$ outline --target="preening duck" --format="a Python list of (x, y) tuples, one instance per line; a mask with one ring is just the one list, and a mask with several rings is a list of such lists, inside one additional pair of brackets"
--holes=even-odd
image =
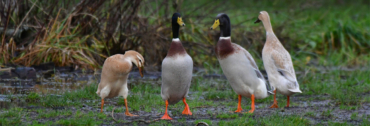
[(289, 107), (289, 97), (296, 93), (303, 93), (299, 88), (298, 80), (297, 81), (291, 57), (289, 53), (280, 42), (274, 33), (272, 27), (268, 13), (265, 11), (261, 11), (256, 22), (254, 23), (262, 22), (266, 31), (266, 40), (265, 44), (263, 48), (262, 54), (264, 66), (267, 72), (269, 81), (272, 86), (277, 88), (274, 91), (274, 104), (269, 108), (278, 108), (276, 97), (276, 91), (282, 94), (287, 96), (287, 103), (286, 107)]
[(172, 17), (172, 27), (173, 37), (171, 45), (168, 51), (167, 55), (162, 62), (162, 78), (161, 95), (166, 104), (166, 108), (165, 113), (161, 119), (173, 119), (167, 114), (168, 104), (175, 104), (182, 99), (185, 106), (184, 110), (183, 110), (182, 114), (187, 115), (192, 115), (192, 114), (186, 101), (186, 97), (188, 93), (191, 83), (193, 67), (193, 61), (191, 57), (187, 53), (179, 39), (179, 30), (180, 26), (185, 26), (182, 20), (180, 13), (174, 13)]
[(251, 105), (251, 109), (248, 113), (253, 113), (255, 109), (255, 105), (254, 98), (260, 99), (265, 98), (270, 94), (268, 94), (271, 87), (267, 84), (264, 78), (250, 53), (245, 49), (239, 45), (231, 42), (231, 32), (230, 19), (226, 14), (222, 13), (218, 14), (213, 25), (210, 29), (216, 29), (219, 25), (221, 33), (221, 37), (219, 39), (215, 50), (217, 58), (221, 66), (223, 72), (230, 84), (232, 88), (238, 95), (238, 107), (235, 112), (242, 112), (241, 104), (241, 100), (242, 96), (251, 98), (252, 102)]
[(141, 77), (143, 77), (143, 73), (142, 73), (144, 65), (144, 60), (143, 56), (139, 53), (135, 51), (126, 51), (124, 55), (120, 54), (118, 54), (108, 57), (105, 61), (103, 65), (103, 67), (101, 75), (101, 80), (98, 86), (97, 92), (96, 92), (101, 98), (101, 113), (103, 110), (104, 102), (104, 98), (110, 98), (118, 96), (122, 96), (124, 98), (126, 110), (125, 115), (128, 116), (137, 116), (130, 113), (129, 112), (127, 102), (128, 91), (127, 84), (127, 79), (132, 68), (134, 63), (139, 69), (139, 70)]

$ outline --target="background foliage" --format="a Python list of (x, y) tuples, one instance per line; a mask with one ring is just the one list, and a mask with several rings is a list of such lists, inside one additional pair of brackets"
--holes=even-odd
[[(261, 10), (269, 11), (274, 31), (287, 50), (291, 52), (293, 58), (298, 66), (311, 63), (325, 65), (368, 65), (370, 42), (370, 14), (368, 13), (370, 4), (367, 0), (348, 1), (340, 0), (331, 0), (323, 1), (319, 0), (305, 1), (277, 0), (273, 1), (265, 0), (253, 0), (243, 1), (233, 0), (229, 1), (219, 0), (153, 0), (58, 0), (54, 1), (34, 0), (5, 0), (0, 3), (0, 33), (1, 37), (0, 58), (0, 64), (5, 65), (12, 64), (29, 66), (47, 62), (53, 62), (59, 66), (77, 66), (85, 68), (93, 68), (100, 67), (106, 57), (118, 53), (123, 53), (127, 50), (136, 50), (144, 55), (148, 65), (160, 65), (163, 58), (165, 57), (171, 41), (171, 33), (170, 18), (174, 12), (181, 12), (186, 26), (180, 30), (180, 38), (187, 51), (193, 58), (196, 66), (212, 67), (218, 64), (213, 49), (219, 37), (219, 29), (212, 31), (208, 29), (212, 24), (215, 17), (218, 13), (226, 13), (230, 16), (232, 25), (232, 40), (246, 48), (255, 58), (260, 65), (261, 53), (265, 39), (265, 32), (262, 24), (253, 24)], [(335, 61), (329, 63), (325, 60)]]

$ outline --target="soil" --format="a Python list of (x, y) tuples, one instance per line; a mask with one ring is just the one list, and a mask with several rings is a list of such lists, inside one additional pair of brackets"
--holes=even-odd
[[(48, 70), (35, 70), (26, 68), (25, 70), (32, 71), (27, 73), (33, 73), (37, 74), (38, 79), (15, 79), (3, 72), (0, 81), (1, 92), (0, 99), (0, 112), (5, 110), (13, 106), (21, 107), (28, 111), (41, 108), (48, 110), (70, 109), (73, 113), (78, 110), (87, 112), (91, 111), (95, 112), (99, 112), (100, 108), (94, 106), (84, 105), (80, 108), (72, 107), (46, 108), (44, 107), (31, 105), (24, 101), (14, 101), (7, 99), (5, 94), (8, 92), (13, 92), (13, 94), (27, 94), (27, 92), (38, 91), (43, 90), (40, 87), (62, 90), (73, 90), (80, 87), (81, 83), (89, 83), (89, 80), (99, 79), (99, 76), (90, 71), (81, 71), (77, 70), (68, 73), (58, 72), (53, 72), (59, 76), (52, 75), (54, 76), (43, 75)], [(331, 100), (329, 96), (325, 95), (308, 96), (300, 94), (298, 95), (292, 96), (290, 101), (295, 104), (288, 108), (281, 106), (276, 109), (267, 108), (272, 104), (260, 103), (256, 103), (256, 109), (252, 117), (256, 119), (262, 118), (267, 115), (277, 113), (281, 115), (298, 115), (310, 120), (310, 124), (324, 124), (329, 121), (338, 122), (345, 122), (356, 125), (360, 125), (362, 122), (362, 118), (351, 118), (352, 113), (356, 112), (358, 116), (356, 117), (370, 116), (370, 103), (364, 103), (355, 110), (346, 110), (342, 109)], [(238, 101), (228, 100), (214, 100), (215, 104), (222, 102), (235, 102), (235, 106), (203, 106), (195, 109), (190, 106), (193, 114), (192, 116), (185, 116), (180, 114), (182, 110), (169, 107), (169, 115), (175, 120), (169, 121), (176, 125), (194, 125), (196, 120), (204, 119), (211, 120), (215, 124), (221, 120), (233, 120), (216, 118), (217, 115), (223, 113), (235, 113), (230, 111), (230, 107), (236, 107)], [(134, 122), (138, 123), (140, 125), (148, 125), (158, 120), (164, 114), (153, 109), (151, 112), (139, 111), (133, 111), (132, 114), (141, 115), (136, 117), (129, 117), (125, 116), (124, 112), (114, 112), (113, 116), (115, 120), (125, 120), (118, 123), (113, 120), (103, 123), (103, 125), (109, 125), (113, 124), (118, 125), (128, 125)], [(160, 72), (146, 72), (145, 79), (149, 81), (152, 80), (156, 80), (160, 78)], [(117, 99), (111, 99), (106, 101), (105, 106), (112, 105), (116, 108), (122, 107), (124, 106), (116, 104)], [(38, 119), (39, 122), (54, 121), (64, 117), (59, 117), (57, 118), (50, 118)], [(213, 75), (204, 75), (205, 79), (214, 77), (224, 79), (224, 76), (212, 74)], [(138, 72), (132, 72), (130, 78), (137, 78), (140, 76)], [(242, 107), (246, 108), (247, 105), (250, 105), (250, 101), (244, 99)], [(61, 83), (51, 83), (51, 82), (63, 80), (63, 84), (68, 86), (55, 86)], [(37, 117), (37, 112), (30, 112), (30, 118)], [(112, 119), (112, 112), (107, 111), (104, 113)], [(244, 109), (242, 113), (238, 114), (240, 118), (248, 110)], [(24, 76), (29, 76), (34, 77), (34, 75), (21, 75)], [(277, 98), (285, 99), (286, 98), (281, 96)], [(186, 121), (177, 121), (184, 119)], [(314, 100), (308, 100), (313, 98), (314, 96)], [(308, 112), (313, 114), (307, 114)]]

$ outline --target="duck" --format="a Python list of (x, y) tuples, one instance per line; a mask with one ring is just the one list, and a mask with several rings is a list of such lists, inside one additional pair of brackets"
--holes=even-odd
[(269, 108), (278, 108), (276, 97), (276, 92), (287, 96), (287, 103), (286, 107), (289, 107), (290, 101), (290, 96), (296, 93), (301, 93), (303, 92), (299, 89), (299, 85), (296, 76), (291, 57), (288, 51), (284, 47), (278, 39), (274, 33), (272, 27), (270, 20), (269, 14), (265, 11), (261, 11), (255, 23), (262, 22), (264, 27), (266, 31), (266, 41), (262, 51), (262, 55), (263, 63), (267, 73), (268, 79), (271, 85), (275, 87), (274, 94), (274, 100), (273, 105)]
[(168, 114), (167, 110), (170, 103), (172, 105), (178, 103), (181, 99), (185, 106), (185, 107), (182, 113), (184, 115), (193, 115), (189, 108), (188, 104), (186, 102), (186, 97), (188, 93), (191, 84), (193, 68), (193, 62), (192, 58), (188, 55), (181, 42), (179, 38), (179, 30), (180, 26), (185, 26), (180, 13), (174, 13), (172, 17), (172, 30), (173, 38), (169, 49), (166, 56), (162, 62), (162, 73), (161, 78), (162, 76), (161, 95), (162, 98), (165, 102), (166, 107), (165, 112), (161, 119), (168, 120), (173, 120)]
[(252, 114), (255, 110), (255, 99), (262, 99), (268, 97), (271, 92), (271, 88), (265, 80), (256, 63), (250, 53), (240, 45), (231, 42), (231, 30), (230, 19), (227, 14), (221, 13), (217, 15), (214, 23), (210, 29), (213, 30), (220, 26), (220, 31), (221, 35), (217, 43), (215, 50), (216, 55), (221, 67), (223, 72), (226, 77), (232, 88), (238, 95), (238, 106), (236, 112), (242, 112), (241, 102), (242, 96), (247, 97), (251, 99), (251, 110), (247, 112)]
[(106, 98), (112, 98), (118, 96), (122, 96), (124, 99), (126, 109), (125, 114), (127, 116), (138, 116), (133, 114), (129, 112), (127, 100), (128, 93), (127, 82), (128, 77), (131, 70), (132, 70), (133, 64), (135, 64), (139, 69), (140, 76), (143, 77), (144, 62), (145, 64), (144, 58), (141, 54), (135, 51), (131, 50), (130, 50), (128, 51), (127, 51), (123, 54), (116, 54), (111, 56), (106, 59), (103, 65), (101, 76), (101, 80), (99, 84), (98, 83), (98, 88), (96, 93), (101, 97), (101, 108), (100, 112), (103, 112), (104, 100)]

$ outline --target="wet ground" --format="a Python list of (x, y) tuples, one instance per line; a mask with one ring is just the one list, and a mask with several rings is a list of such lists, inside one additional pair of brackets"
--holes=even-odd
[[(361, 119), (355, 119), (351, 118), (353, 113), (357, 113), (359, 117), (364, 116), (370, 116), (370, 103), (366, 103), (356, 110), (346, 110), (340, 109), (340, 107), (333, 104), (332, 100), (318, 100), (310, 101), (309, 104), (306, 101), (305, 96), (297, 96), (290, 99), (296, 104), (288, 108), (282, 106), (276, 109), (271, 109), (267, 107), (271, 104), (256, 104), (256, 109), (253, 115), (253, 118), (257, 119), (257, 120), (266, 116), (275, 114), (282, 115), (296, 115), (306, 119), (310, 120), (310, 124), (322, 124), (327, 125), (327, 121), (336, 122), (346, 122), (349, 124), (359, 125), (363, 123)], [(193, 115), (189, 116), (179, 115), (182, 109), (169, 109), (170, 116), (175, 120), (172, 121), (174, 124), (181, 123), (179, 124), (194, 125), (195, 121), (200, 119), (211, 120), (215, 124), (221, 120), (232, 120), (233, 117), (227, 118), (229, 119), (218, 118), (217, 115), (225, 113), (232, 114), (235, 112), (230, 111), (230, 106), (201, 106), (203, 107), (198, 107), (194, 110), (192, 110)], [(113, 115), (116, 120), (124, 120), (127, 122), (121, 124), (130, 124), (130, 122), (139, 121), (141, 125), (145, 125), (149, 124), (154, 121), (156, 121), (163, 116), (163, 113), (160, 113), (155, 110), (149, 113), (142, 111), (132, 113), (140, 115), (140, 117), (128, 117), (123, 114), (125, 113), (114, 113)], [(243, 112), (237, 115), (241, 118), (246, 112), (250, 111), (245, 109), (250, 103), (250, 102), (242, 104)], [(235, 108), (237, 104), (237, 101), (225, 100), (227, 101), (216, 101), (215, 104), (218, 102), (235, 102)], [(182, 119), (186, 119), (186, 123), (177, 121)], [(171, 114), (172, 111), (176, 111), (176, 115)], [(105, 114), (108, 114), (112, 116), (111, 112)], [(320, 97), (328, 97), (326, 96), (317, 96)]]
[[(33, 91), (45, 95), (57, 95), (67, 91), (72, 91), (78, 89), (95, 82), (99, 81), (100, 76), (99, 71), (95, 72), (92, 70), (77, 70), (61, 68), (51, 70), (37, 69), (30, 67), (21, 67), (17, 68), (13, 68), (0, 71), (0, 114), (13, 107), (20, 107), (30, 112), (30, 118), (40, 115), (32, 110), (41, 109), (50, 110), (67, 109), (73, 112), (77, 111), (88, 112), (100, 112), (99, 104), (95, 105), (91, 105), (85, 104), (80, 107), (73, 107), (51, 108), (40, 106), (36, 104), (31, 104), (27, 101), (9, 98), (9, 95), (16, 96), (26, 95)], [(296, 115), (309, 120), (310, 124), (322, 124), (327, 125), (327, 122), (346, 122), (349, 124), (359, 125), (363, 122), (361, 117), (370, 118), (370, 103), (366, 102), (363, 103), (355, 109), (343, 109), (327, 95), (318, 95), (314, 96), (310, 95), (299, 94), (291, 97), (291, 107), (287, 108), (281, 106), (277, 109), (269, 109), (270, 103), (263, 102), (261, 103), (256, 103), (256, 109), (252, 117), (257, 120), (263, 118), (267, 115), (271, 115), (275, 114), (282, 115)], [(236, 117), (231, 117), (221, 118), (217, 115), (224, 114), (234, 114), (231, 109), (236, 108), (237, 100), (213, 100), (214, 106), (210, 105), (194, 107), (190, 106), (193, 116), (185, 116), (181, 115), (182, 108), (173, 108), (169, 107), (169, 114), (175, 120), (169, 121), (173, 124), (178, 125), (194, 125), (196, 120), (204, 119), (205, 120), (211, 120), (213, 124), (217, 124), (220, 120), (226, 121), (235, 119)], [(164, 112), (153, 109), (151, 112), (141, 111), (133, 111), (132, 114), (141, 115), (137, 117), (126, 117), (123, 111), (117, 112), (107, 111), (103, 112), (111, 119), (103, 123), (103, 125), (129, 125), (134, 122), (140, 125), (148, 125), (158, 121)], [(142, 81), (150, 82), (152, 81), (157, 83), (160, 78), (160, 72), (146, 72)], [(212, 74), (194, 75), (201, 76), (205, 79), (218, 79), (225, 80), (224, 75)], [(105, 106), (113, 106), (115, 109), (124, 107), (121, 105), (117, 105), (117, 98), (106, 100)], [(243, 112), (247, 112), (250, 104), (250, 99), (244, 98), (242, 105)], [(68, 117), (59, 117), (55, 118), (48, 118), (36, 119), (40, 123), (57, 120)], [(133, 83), (139, 76), (139, 72), (131, 72), (130, 79)], [(196, 100), (191, 96), (197, 92), (190, 92), (188, 100)], [(234, 102), (235, 106), (222, 105), (226, 102)], [(240, 113), (236, 116), (241, 118), (244, 114)], [(282, 96), (279, 96), (278, 99), (286, 99)], [(100, 99), (96, 99), (95, 103), (99, 103)], [(369, 93), (362, 95), (370, 95)], [(179, 102), (178, 104), (183, 104)]]

